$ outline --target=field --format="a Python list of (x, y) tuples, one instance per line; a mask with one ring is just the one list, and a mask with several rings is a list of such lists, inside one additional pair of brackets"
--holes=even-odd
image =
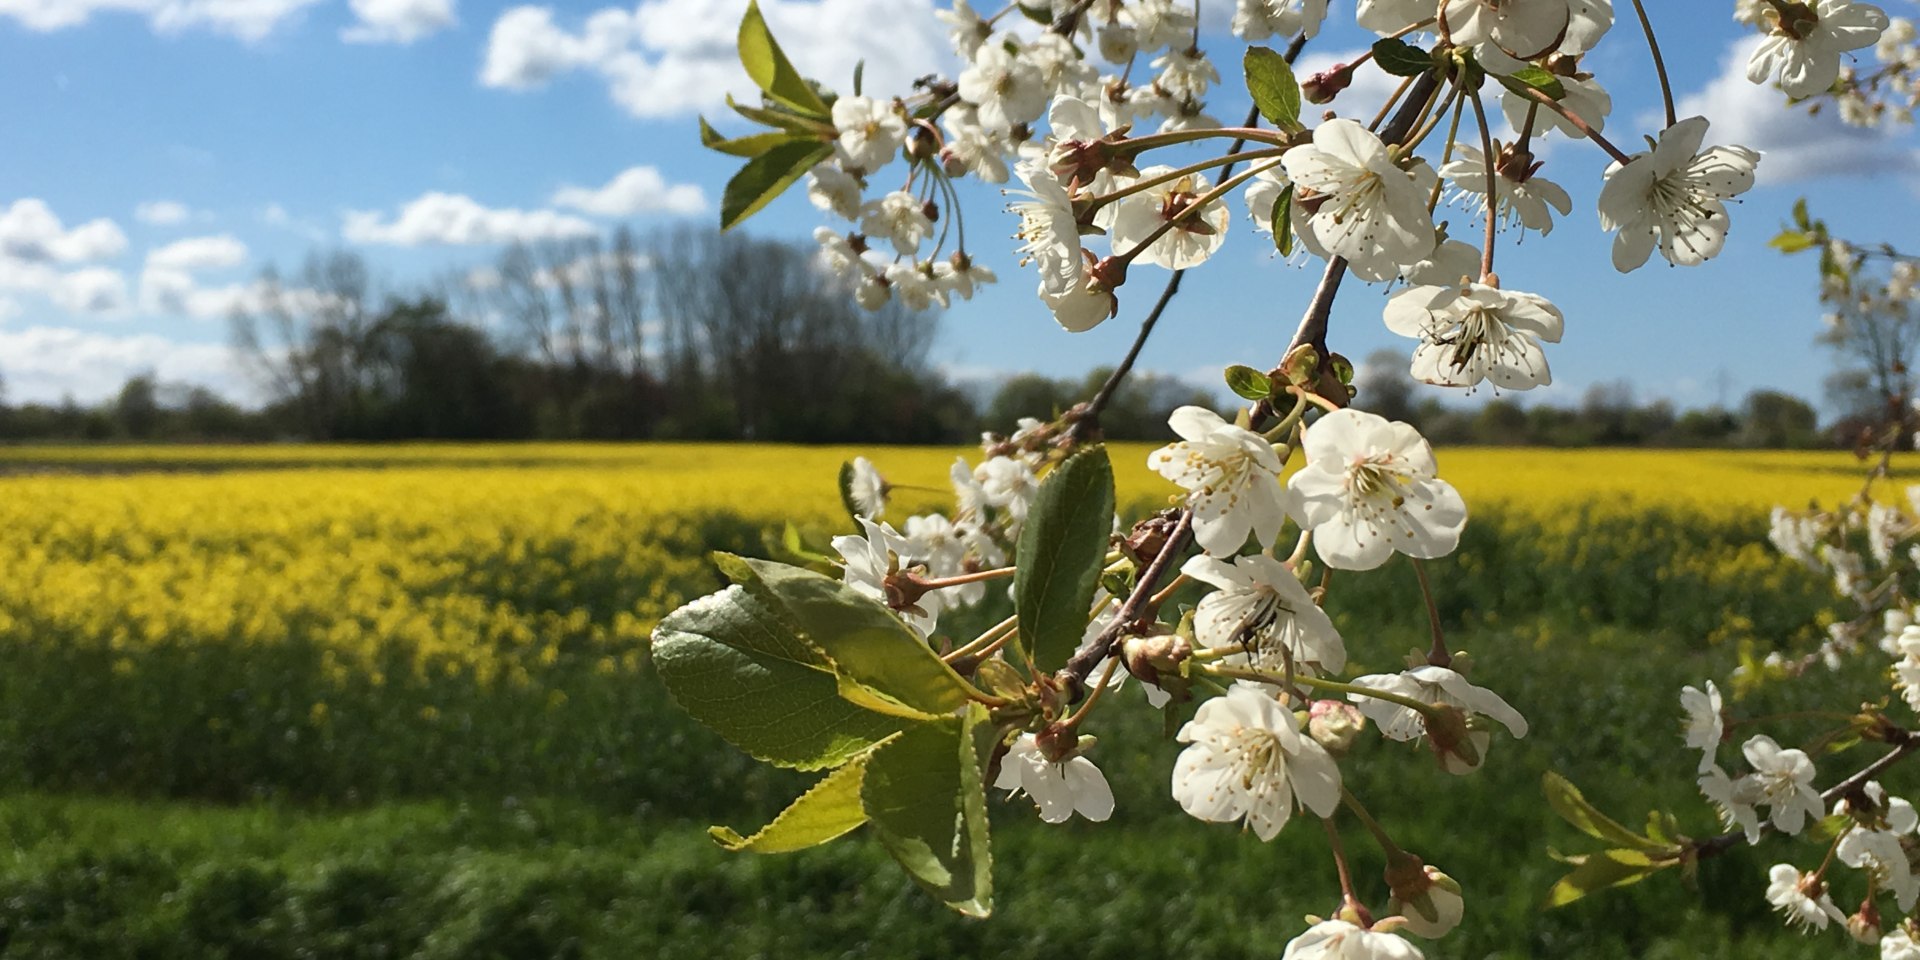
[[(1305, 914), (1329, 909), (1321, 835), (1292, 829), (1271, 844), (1186, 819), (1166, 794), (1175, 751), (1146, 711), (1112, 711), (1098, 750), (1120, 801), (1113, 824), (1045, 826), (1023, 802), (994, 808), (998, 915), (983, 924), (945, 915), (860, 837), (770, 860), (724, 854), (704, 836), (708, 824), (757, 825), (805, 782), (754, 765), (676, 713), (649, 675), (645, 638), (659, 615), (719, 583), (702, 557), (713, 548), (760, 554), (765, 531), (787, 518), (827, 533), (846, 527), (832, 478), (852, 450), (766, 446), (549, 446), (17, 448), (0, 451), (0, 827), (0, 956), (42, 958), (888, 957), (1276, 957)], [(1500, 450), (1442, 450), (1441, 465), (1476, 513), (1458, 555), (1432, 567), (1444, 618), (1479, 663), (1476, 680), (1500, 690), (1535, 723), (1529, 739), (1497, 744), (1487, 770), (1461, 781), (1378, 747), (1351, 765), (1351, 785), (1415, 848), (1467, 887), (1469, 920), (1429, 957), (1827, 957), (1844, 944), (1786, 933), (1760, 899), (1767, 849), (1707, 863), (1698, 890), (1671, 876), (1545, 914), (1537, 905), (1559, 870), (1547, 848), (1582, 848), (1539, 798), (1540, 773), (1558, 769), (1630, 823), (1662, 804), (1703, 834), (1713, 828), (1678, 740), (1677, 690), (1772, 649), (1805, 649), (1819, 633), (1828, 590), (1765, 546), (1766, 509), (1857, 491), (1860, 469), (1846, 454)], [(1357, 661), (1386, 667), (1426, 631), (1408, 567), (1338, 580), (1329, 605)], [(894, 483), (940, 487), (958, 450), (865, 449)], [(1847, 689), (1878, 692), (1875, 662), (1755, 695), (1784, 709)], [(1142, 514), (1172, 490), (1143, 470), (1146, 446), (1117, 448), (1122, 501)], [(901, 516), (938, 498), (906, 492)]]

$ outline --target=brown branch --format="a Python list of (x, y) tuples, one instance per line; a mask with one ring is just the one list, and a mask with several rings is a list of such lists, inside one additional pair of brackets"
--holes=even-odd
[[(1920, 737), (1903, 730), (1898, 733), (1900, 740), (1895, 748), (1852, 775), (1824, 791), (1820, 796), (1824, 804), (1830, 805), (1837, 800), (1858, 790), (1881, 773), (1920, 750)], [(1735, 847), (1746, 837), (1744, 831), (1735, 831), (1694, 842), (1693, 852), (1696, 859), (1706, 859), (1722, 854)], [(1760, 829), (1764, 832), (1771, 830), (1771, 823), (1763, 823)]]
[(1191, 531), (1192, 512), (1183, 508), (1174, 529), (1161, 550), (1141, 573), (1133, 590), (1122, 604), (1111, 623), (1097, 635), (1078, 649), (1056, 677), (1066, 690), (1068, 703), (1077, 702), (1082, 694), (1085, 680), (1099, 662), (1115, 652), (1126, 636), (1141, 629), (1143, 622), (1150, 623), (1159, 611), (1152, 608), (1151, 599), (1160, 580), (1184, 550)]

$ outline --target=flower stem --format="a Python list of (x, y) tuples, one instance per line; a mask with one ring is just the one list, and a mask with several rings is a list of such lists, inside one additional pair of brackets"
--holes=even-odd
[(1452, 659), (1446, 643), (1436, 603), (1424, 565), (1420, 559), (1409, 557), (1416, 573), (1425, 604), (1431, 630), (1431, 646), (1427, 656), (1428, 663), (1434, 666), (1449, 667)]
[(1011, 636), (1017, 625), (1017, 615), (1011, 616), (989, 628), (973, 640), (946, 654), (941, 659), (950, 664), (969, 656), (992, 643), (1003, 635)]
[(1407, 853), (1395, 843), (1383, 828), (1343, 782), (1341, 790), (1343, 804), (1351, 811), (1367, 830), (1390, 862), (1408, 857)]
[(1522, 91), (1526, 97), (1552, 110), (1585, 135), (1614, 159), (1623, 165), (1630, 162), (1631, 158), (1620, 149), (1605, 138), (1574, 113), (1544, 93), (1526, 86)]
[(1642, 0), (1632, 0), (1635, 9), (1649, 47), (1661, 88), (1666, 119), (1668, 128), (1677, 124), (1677, 116), (1671, 84), (1660, 48), (1654, 31)]
[[(1329, 680), (1296, 673), (1291, 679), (1293, 683), (1324, 692), (1364, 696), (1412, 709), (1427, 717), (1439, 711), (1435, 706), (1407, 696), (1360, 685)], [(1287, 678), (1256, 669), (1209, 665), (1203, 668), (1206, 672), (1232, 679), (1241, 679), (1283, 686), (1287, 685)]]
[(1288, 149), (1284, 147), (1274, 147), (1243, 153), (1231, 153), (1152, 177), (1140, 179), (1112, 192), (1094, 198), (1085, 209), (1089, 213), (1112, 202), (1166, 183), (1215, 167), (1230, 167), (1242, 160), (1266, 159), (1282, 156)]
[(1498, 218), (1498, 182), (1497, 159), (1493, 149), (1491, 135), (1482, 100), (1477, 90), (1468, 88), (1468, 96), (1474, 108), (1482, 145), (1487, 184), (1485, 245), (1481, 256), (1481, 279), (1483, 283), (1492, 275)]

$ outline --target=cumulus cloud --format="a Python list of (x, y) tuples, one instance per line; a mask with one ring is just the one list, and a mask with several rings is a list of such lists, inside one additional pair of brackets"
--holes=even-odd
[(183, 239), (149, 251), (146, 258), (146, 267), (190, 271), (233, 267), (245, 262), (248, 252), (246, 245), (230, 235), (223, 234)]
[(1706, 140), (1708, 144), (1741, 144), (1763, 152), (1763, 158), (1757, 169), (1757, 180), (1766, 186), (1824, 177), (1863, 177), (1920, 171), (1920, 154), (1898, 128), (1874, 129), (1852, 127), (1842, 123), (1831, 108), (1811, 116), (1803, 109), (1786, 107), (1784, 94), (1775, 88), (1754, 84), (1746, 79), (1746, 65), (1754, 49), (1765, 38), (1755, 35), (1734, 42), (1723, 57), (1721, 72), (1701, 90), (1681, 98), (1676, 105), (1679, 116), (1707, 116), (1714, 122)]
[(170, 226), (186, 222), (193, 217), (194, 211), (185, 204), (170, 200), (154, 200), (139, 204), (135, 209), (134, 216), (140, 222), (155, 226)]
[(281, 24), (319, 0), (0, 0), (0, 18), (10, 18), (33, 31), (50, 32), (84, 24), (97, 12), (122, 12), (145, 16), (156, 32), (175, 33), (197, 28), (225, 34), (251, 43), (265, 38)]
[(566, 185), (556, 192), (551, 200), (554, 205), (573, 209), (597, 216), (616, 217), (658, 213), (695, 214), (707, 210), (707, 199), (701, 187), (695, 184), (669, 184), (658, 170), (651, 166), (636, 166), (623, 171), (603, 186), (594, 188)]
[(0, 330), (0, 374), (4, 374), (7, 396), (12, 401), (57, 402), (67, 397), (89, 403), (112, 397), (129, 376), (150, 371), (164, 381), (191, 383), (210, 387), (230, 396), (252, 397), (229, 349), (219, 343), (185, 343), (150, 334), (112, 335), (66, 328), (36, 325), (19, 330)]
[(56, 283), (44, 291), (54, 304), (69, 312), (103, 314), (122, 312), (128, 303), (128, 291), (124, 277), (116, 270), (103, 267), (88, 267), (63, 274)]
[[(729, 92), (743, 97), (754, 93), (738, 62), (735, 44), (741, 6), (701, 0), (644, 0), (632, 9), (606, 8), (590, 15), (575, 29), (556, 23), (552, 7), (522, 5), (505, 11), (494, 23), (479, 80), (487, 87), (521, 90), (538, 87), (563, 74), (588, 71), (605, 82), (614, 101), (636, 117), (662, 117), (717, 107)], [(768, 0), (760, 6), (770, 26), (800, 71), (832, 86), (846, 87), (855, 64), (864, 60), (867, 90), (905, 92), (911, 81), (933, 65), (949, 64), (952, 58), (943, 26), (934, 18), (932, 0)], [(884, 30), (862, 28), (884, 24)]]
[(395, 218), (388, 222), (378, 211), (350, 211), (346, 215), (342, 234), (351, 242), (403, 246), (496, 244), (591, 235), (598, 231), (585, 219), (548, 209), (532, 210), (487, 208), (465, 195), (430, 192), (406, 204)]
[(24, 197), (0, 213), (0, 256), (31, 262), (57, 261), (70, 263), (105, 259), (116, 256), (126, 249), (126, 236), (113, 221), (101, 218), (68, 229), (43, 200)]
[(409, 44), (455, 24), (454, 0), (351, 0), (350, 7), (359, 21), (341, 32), (341, 40), (352, 43), (384, 43)]

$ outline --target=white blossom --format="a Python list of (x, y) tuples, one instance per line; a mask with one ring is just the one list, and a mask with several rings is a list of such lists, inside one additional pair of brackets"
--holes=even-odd
[(1703, 754), (1698, 767), (1698, 773), (1704, 774), (1714, 765), (1716, 752), (1724, 734), (1723, 700), (1713, 681), (1707, 681), (1704, 691), (1691, 685), (1683, 687), (1680, 699), (1685, 715), (1685, 744), (1688, 748), (1702, 750)]
[(1887, 15), (1878, 7), (1849, 0), (1810, 0), (1792, 5), (1793, 15), (1771, 7), (1763, 16), (1769, 29), (1764, 40), (1755, 49), (1748, 62), (1747, 78), (1758, 85), (1776, 77), (1782, 90), (1793, 98), (1806, 98), (1825, 92), (1839, 78), (1841, 54), (1875, 44), (1890, 24)]
[(1412, 285), (1451, 286), (1469, 282), (1479, 276), (1482, 254), (1479, 248), (1470, 243), (1453, 239), (1445, 239), (1437, 245), (1427, 258), (1403, 268), (1401, 279)]
[[(865, 536), (842, 535), (832, 539), (831, 545), (843, 558), (845, 583), (857, 592), (891, 606), (886, 583), (888, 575), (925, 561), (916, 543), (885, 523), (859, 518)], [(939, 591), (931, 591), (920, 598), (913, 608), (897, 611), (906, 622), (924, 635), (931, 633), (940, 611), (941, 597)]]
[(1519, 59), (1530, 59), (1552, 52), (1569, 26), (1572, 14), (1566, 0), (1442, 0), (1440, 14), (1448, 35), (1456, 45), (1466, 47), (1492, 46)]
[(1018, 124), (1037, 120), (1046, 110), (1049, 90), (1041, 70), (1021, 56), (1008, 51), (1005, 42), (989, 43), (978, 48), (972, 64), (957, 77), (958, 96), (974, 105), (979, 124), (990, 129), (1003, 130)]
[(1274, 36), (1291, 38), (1296, 35), (1303, 35), (1310, 39), (1316, 36), (1327, 14), (1327, 0), (1238, 0), (1237, 8), (1231, 24), (1232, 33), (1249, 42), (1261, 41)]
[(1882, 938), (1879, 945), (1881, 960), (1920, 960), (1920, 942), (1917, 942), (1907, 924), (1902, 923), (1893, 930), (1886, 933)]
[[(1523, 171), (1525, 179), (1516, 179), (1510, 167), (1502, 164), (1496, 155), (1497, 211), (1492, 214), (1504, 227), (1517, 223), (1544, 236), (1552, 231), (1554, 210), (1565, 216), (1572, 211), (1572, 199), (1563, 188), (1549, 180), (1533, 174), (1538, 164), (1529, 164)], [(1470, 146), (1457, 145), (1456, 158), (1440, 168), (1440, 174), (1455, 185), (1454, 199), (1464, 201), (1472, 208), (1477, 208), (1483, 217), (1489, 215), (1487, 200), (1488, 179), (1485, 158), (1481, 151)]]
[(1710, 765), (1697, 779), (1697, 785), (1703, 796), (1714, 805), (1723, 824), (1729, 828), (1738, 827), (1744, 832), (1749, 844), (1757, 844), (1761, 837), (1761, 823), (1755, 805), (1763, 798), (1758, 782), (1750, 776), (1731, 778), (1718, 765)]
[(1541, 342), (1558, 343), (1563, 331), (1562, 313), (1543, 297), (1525, 292), (1508, 291), (1483, 283), (1470, 282), (1456, 285), (1411, 287), (1388, 300), (1383, 317), (1389, 330), (1422, 341), (1413, 354), (1410, 374), (1418, 381), (1444, 386), (1471, 387), (1490, 379), (1496, 387), (1521, 391), (1552, 382)]
[(858, 179), (835, 166), (828, 164), (819, 164), (809, 174), (807, 192), (810, 202), (817, 208), (849, 221), (859, 219), (862, 202), (862, 188)]
[(891, 161), (905, 141), (907, 132), (906, 121), (891, 102), (856, 96), (842, 96), (835, 101), (830, 115), (837, 133), (836, 151), (840, 164), (851, 171), (874, 172)]
[(1914, 875), (1907, 852), (1901, 842), (1901, 834), (1891, 830), (1870, 829), (1856, 826), (1841, 837), (1835, 849), (1836, 858), (1849, 866), (1869, 872), (1881, 887), (1894, 893), (1897, 905), (1902, 913), (1910, 912), (1920, 900), (1920, 878)]
[(1314, 740), (1300, 735), (1298, 719), (1274, 697), (1252, 685), (1236, 683), (1227, 694), (1204, 702), (1177, 734), (1178, 741), (1190, 744), (1179, 756), (1173, 775), (1172, 795), (1191, 816), (1210, 822), (1242, 821), (1263, 841), (1271, 840), (1287, 824), (1296, 802), (1321, 817), (1330, 816), (1340, 803), (1340, 771), (1330, 755)]
[(1771, 807), (1770, 820), (1775, 828), (1789, 835), (1798, 834), (1810, 819), (1817, 820), (1823, 815), (1820, 794), (1812, 787), (1816, 769), (1807, 754), (1797, 749), (1783, 749), (1770, 737), (1761, 735), (1749, 739), (1741, 749), (1753, 770), (1752, 779), (1759, 792), (1754, 807)]
[(1288, 514), (1289, 495), (1278, 479), (1282, 466), (1270, 443), (1262, 436), (1229, 423), (1212, 411), (1196, 406), (1181, 406), (1170, 415), (1169, 423), (1182, 440), (1161, 448), (1148, 455), (1148, 467), (1189, 491), (1195, 541), (1209, 554), (1226, 557), (1238, 553), (1251, 531), (1263, 547), (1273, 544)]
[(1281, 960), (1422, 960), (1423, 954), (1416, 946), (1396, 934), (1365, 929), (1347, 921), (1335, 919), (1319, 922), (1287, 945)]
[(1042, 820), (1049, 823), (1064, 823), (1076, 812), (1088, 820), (1098, 822), (1108, 820), (1114, 809), (1114, 797), (1106, 778), (1090, 760), (1077, 755), (1057, 760), (1048, 759), (1032, 733), (1023, 733), (1007, 751), (994, 786), (1012, 793), (1025, 793), (1037, 803)]
[(1420, 21), (1433, 18), (1436, 12), (1435, 0), (1358, 0), (1356, 11), (1357, 22), (1362, 27), (1382, 35), (1398, 34)]
[(906, 191), (895, 191), (868, 203), (862, 208), (861, 231), (869, 237), (887, 239), (899, 255), (905, 257), (913, 257), (921, 244), (932, 233), (932, 222), (925, 213), (923, 202)]
[(1467, 518), (1466, 507), (1455, 488), (1435, 475), (1437, 466), (1428, 443), (1410, 425), (1349, 408), (1327, 413), (1307, 429), (1303, 445), (1307, 464), (1288, 480), (1301, 526), (1312, 529), (1314, 549), (1323, 561), (1335, 569), (1366, 570), (1380, 566), (1395, 551), (1426, 560), (1446, 555), (1456, 548)]
[[(1205, 181), (1190, 174), (1148, 187), (1117, 201), (1109, 231), (1113, 252), (1122, 256), (1173, 221), (1133, 262), (1164, 267), (1171, 270), (1188, 269), (1202, 264), (1222, 246), (1231, 215), (1224, 202), (1217, 198), (1192, 213), (1185, 213), (1208, 188)], [(1139, 171), (1143, 181), (1174, 172), (1171, 166), (1155, 166)]]
[(1830, 920), (1845, 925), (1845, 917), (1833, 903), (1823, 883), (1805, 874), (1790, 864), (1775, 864), (1769, 871), (1770, 882), (1765, 895), (1776, 910), (1784, 915), (1789, 926), (1803, 926), (1824, 931)]
[(1220, 81), (1220, 75), (1209, 59), (1198, 48), (1177, 46), (1152, 62), (1152, 67), (1161, 71), (1155, 83), (1161, 89), (1176, 98), (1202, 98), (1211, 86)]
[(1694, 266), (1718, 254), (1726, 239), (1729, 220), (1723, 201), (1748, 191), (1753, 185), (1758, 153), (1741, 146), (1718, 146), (1698, 152), (1708, 128), (1708, 120), (1698, 117), (1682, 120), (1662, 133), (1653, 151), (1633, 155), (1625, 165), (1615, 162), (1608, 167), (1598, 206), (1603, 229), (1618, 231), (1613, 248), (1613, 264), (1623, 273), (1642, 266), (1656, 246), (1672, 264)]
[(1204, 555), (1195, 555), (1182, 566), (1183, 575), (1218, 588), (1201, 599), (1194, 614), (1195, 639), (1202, 647), (1241, 649), (1222, 659), (1223, 663), (1248, 666), (1277, 673), (1289, 668), (1305, 674), (1336, 673), (1345, 667), (1346, 653), (1343, 641), (1327, 614), (1315, 604), (1290, 567), (1267, 555), (1237, 556), (1232, 563)]
[[(1356, 275), (1371, 282), (1392, 279), (1403, 266), (1425, 259), (1437, 241), (1427, 203), (1428, 185), (1395, 164), (1384, 143), (1357, 121), (1339, 118), (1322, 123), (1314, 130), (1312, 142), (1289, 150), (1281, 162), (1297, 190), (1292, 208), (1295, 233), (1309, 250), (1322, 258), (1345, 257)], [(1435, 176), (1429, 167), (1416, 165), (1422, 179)]]
[[(1469, 744), (1432, 743), (1446, 771), (1461, 775), (1481, 766), (1491, 742), (1491, 733), (1471, 722), (1476, 715), (1501, 723), (1515, 738), (1524, 738), (1530, 729), (1525, 717), (1493, 691), (1474, 685), (1459, 673), (1446, 667), (1424, 665), (1396, 674), (1373, 674), (1354, 679), (1354, 684), (1430, 704), (1456, 708), (1468, 716)], [(1398, 703), (1356, 692), (1348, 696), (1388, 739), (1405, 742), (1417, 739), (1429, 732), (1422, 712)], [(1462, 749), (1470, 744), (1471, 756)]]
[(1030, 465), (1023, 460), (1004, 456), (996, 456), (985, 461), (972, 472), (979, 485), (987, 505), (1004, 510), (1016, 520), (1025, 518), (1032, 500), (1039, 490), (1039, 482)]
[(868, 458), (857, 455), (849, 464), (847, 492), (859, 516), (876, 519), (885, 514), (890, 486)]

